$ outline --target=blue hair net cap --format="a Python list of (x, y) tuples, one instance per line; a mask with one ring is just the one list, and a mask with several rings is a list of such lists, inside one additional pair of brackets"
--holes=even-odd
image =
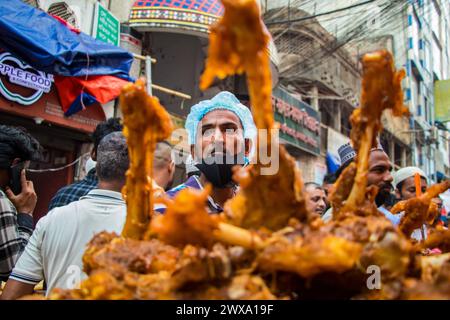
[(196, 136), (199, 123), (206, 114), (215, 110), (228, 110), (236, 114), (242, 123), (244, 134), (244, 138), (253, 139), (256, 135), (256, 129), (250, 109), (245, 106), (231, 93), (226, 91), (222, 91), (215, 96), (210, 100), (204, 100), (191, 107), (190, 113), (187, 117), (185, 124), (185, 129), (187, 130), (189, 139), (189, 144), (195, 144)]

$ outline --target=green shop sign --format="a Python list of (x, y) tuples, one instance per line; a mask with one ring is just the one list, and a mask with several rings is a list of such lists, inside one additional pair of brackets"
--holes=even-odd
[(101, 41), (115, 45), (119, 47), (120, 39), (120, 23), (118, 19), (110, 12), (98, 2), (96, 2), (94, 17), (93, 37)]
[(320, 155), (320, 120), (318, 112), (307, 104), (295, 98), (285, 90), (279, 87), (278, 87), (273, 90), (272, 99), (272, 104), (275, 114), (275, 119), (280, 125), (280, 138), (293, 145), (303, 150), (316, 155)]

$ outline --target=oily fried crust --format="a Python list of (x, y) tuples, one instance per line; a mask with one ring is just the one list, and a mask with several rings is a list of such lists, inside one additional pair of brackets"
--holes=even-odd
[[(313, 216), (306, 210), (305, 200), (302, 191), (303, 185), (299, 171), (293, 159), (287, 152), (284, 147), (280, 146), (279, 168), (276, 174), (268, 175), (261, 175), (259, 165), (252, 165), (237, 172), (234, 176), (241, 186), (240, 190), (234, 198), (227, 202), (224, 209), (229, 218), (231, 223), (244, 228), (256, 229), (262, 227), (275, 231), (286, 226), (291, 218), (295, 218), (302, 222), (306, 222)], [(272, 213), (277, 211), (277, 215)]]
[(217, 227), (217, 222), (213, 220), (206, 210), (207, 199), (211, 190), (209, 187), (203, 190), (194, 190), (187, 188), (181, 190), (174, 200), (166, 200), (167, 208), (164, 215), (155, 216), (151, 223), (151, 233), (156, 235), (163, 242), (176, 246), (183, 246), (189, 244), (210, 248), (214, 241), (213, 232)]
[(123, 236), (135, 239), (142, 239), (149, 226), (152, 209), (152, 186), (149, 177), (152, 177), (153, 159), (153, 154), (156, 147), (156, 143), (169, 137), (173, 129), (173, 127), (169, 113), (159, 104), (159, 100), (155, 97), (148, 96), (145, 89), (145, 81), (140, 79), (133, 84), (129, 84), (124, 87), (120, 99), (120, 106), (123, 114), (124, 134), (127, 139), (129, 152), (130, 166), (127, 175), (126, 184), (123, 191), (127, 204), (127, 216), (124, 228), (122, 232)]
[(421, 227), (425, 223), (429, 223), (435, 220), (438, 213), (435, 205), (431, 200), (450, 188), (450, 179), (435, 185), (428, 188), (426, 192), (421, 196), (397, 203), (392, 209), (392, 213), (405, 212), (400, 222), (399, 228), (408, 238), (414, 230)]
[(216, 77), (222, 79), (228, 76), (245, 72), (247, 77), (253, 114), (257, 128), (272, 129), (274, 122), (272, 112), (271, 98), (272, 82), (269, 64), (268, 44), (270, 36), (261, 18), (257, 2), (253, 0), (221, 0), (225, 8), (225, 13), (218, 22), (210, 28), (209, 47), (205, 70), (201, 78), (200, 87), (203, 91), (210, 86)]

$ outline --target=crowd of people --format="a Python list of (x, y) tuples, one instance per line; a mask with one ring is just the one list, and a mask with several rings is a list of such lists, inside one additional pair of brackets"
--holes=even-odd
[[(121, 233), (126, 217), (126, 204), (122, 193), (129, 164), (129, 154), (120, 119), (112, 118), (98, 125), (92, 136), (93, 146), (91, 157), (95, 164), (83, 180), (61, 188), (54, 196), (48, 206), (48, 212), (34, 227), (33, 214), (37, 201), (37, 196), (32, 181), (27, 180), (26, 170), (30, 162), (38, 159), (42, 148), (36, 140), (22, 128), (1, 125), (0, 130), (0, 280), (6, 282), (1, 299), (15, 299), (33, 292), (35, 285), (44, 281), (47, 294), (54, 288), (74, 288), (86, 276), (83, 272), (82, 257), (87, 244), (95, 234), (104, 231)], [(232, 180), (234, 166), (248, 166), (253, 155), (256, 130), (250, 111), (230, 92), (221, 92), (210, 100), (205, 100), (192, 107), (186, 121), (191, 154), (186, 162), (186, 181), (172, 188), (175, 169), (173, 146), (167, 142), (159, 142), (155, 149), (151, 182), (154, 195), (172, 197), (185, 188), (203, 189), (207, 184), (212, 184), (212, 190), (205, 205), (211, 214), (221, 213), (226, 201), (233, 197), (240, 187)], [(396, 201), (406, 200), (416, 196), (415, 174), (420, 174), (422, 193), (430, 185), (430, 179), (421, 169), (414, 167), (404, 167), (392, 173), (392, 164), (383, 147), (379, 145), (371, 150), (367, 177), (369, 186), (378, 186), (378, 192), (375, 199), (378, 209), (395, 225), (399, 225), (402, 213), (395, 215), (388, 211)], [(322, 184), (304, 182), (307, 209), (321, 216), (324, 221), (329, 221), (333, 216), (330, 200), (334, 183), (345, 168), (354, 160), (356, 153), (350, 144), (345, 144), (338, 149), (341, 165), (336, 172), (326, 175)], [(449, 222), (441, 199), (437, 198), (436, 202), (443, 214), (438, 222), (446, 227)], [(410, 235), (418, 241), (427, 237), (427, 224)], [(164, 204), (154, 203), (155, 214), (165, 214)]]

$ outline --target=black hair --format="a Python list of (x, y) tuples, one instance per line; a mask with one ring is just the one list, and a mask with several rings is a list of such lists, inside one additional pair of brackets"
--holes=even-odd
[(333, 184), (337, 181), (335, 173), (329, 173), (324, 176), (323, 184)]
[(23, 161), (32, 160), (36, 161), (41, 159), (42, 155), (42, 148), (39, 142), (27, 132), (26, 128), (0, 125), (0, 158), (2, 167), (8, 167), (15, 158), (19, 158)]
[(122, 132), (116, 131), (104, 137), (99, 144), (97, 152), (97, 161), (96, 170), (99, 179), (106, 181), (115, 181), (125, 179), (126, 173), (129, 167), (129, 157), (126, 139)]
[(395, 195), (392, 193), (390, 193), (386, 198), (384, 202), (385, 207), (390, 208), (391, 208), (398, 202)]
[(105, 121), (98, 124), (92, 135), (92, 139), (94, 144), (94, 150), (97, 151), (98, 145), (99, 145), (101, 140), (107, 135), (113, 132), (121, 131), (123, 130), (123, 126), (121, 123), (121, 119), (119, 118), (109, 118), (109, 119)]

